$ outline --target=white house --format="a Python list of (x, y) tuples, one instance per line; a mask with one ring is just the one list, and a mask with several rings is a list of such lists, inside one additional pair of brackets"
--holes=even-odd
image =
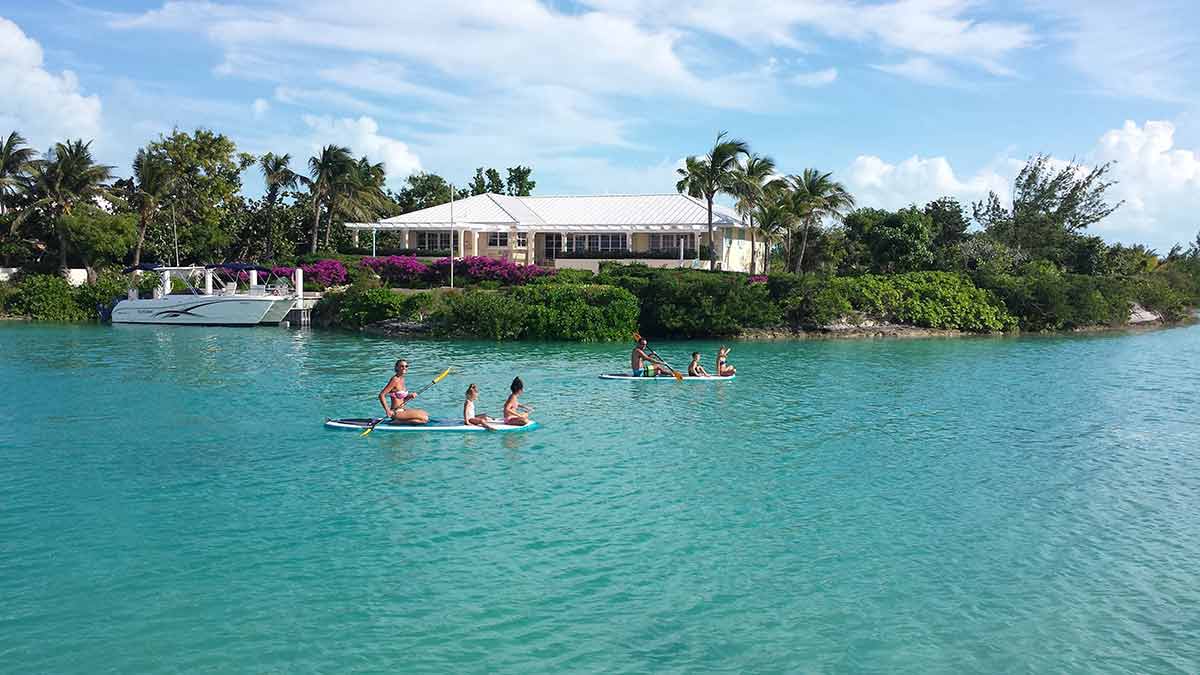
[[(601, 260), (622, 259), (659, 267), (694, 267), (707, 269), (707, 258), (700, 253), (709, 246), (706, 204), (701, 200), (680, 194), (515, 197), (488, 193), (370, 223), (346, 223), (357, 241), (361, 232), (371, 231), (373, 253), (379, 232), (399, 233), (403, 248), (430, 251), (448, 251), (453, 243), (455, 256), (481, 255), (557, 267), (597, 270)], [(733, 209), (714, 204), (713, 219), (716, 260), (719, 269), (746, 272), (750, 267), (751, 245), (748, 227)], [(767, 248), (759, 241), (758, 254), (760, 262)]]

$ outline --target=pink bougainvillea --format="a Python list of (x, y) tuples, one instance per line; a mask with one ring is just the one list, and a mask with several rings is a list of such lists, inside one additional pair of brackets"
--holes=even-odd
[[(441, 258), (427, 265), (412, 256), (389, 256), (374, 258), (363, 258), (362, 266), (373, 271), (390, 284), (402, 286), (410, 286), (420, 284), (445, 284), (449, 281), (450, 258)], [(505, 260), (480, 256), (470, 256), (455, 260), (455, 275), (468, 282), (494, 281), (505, 285), (521, 285), (536, 277), (553, 274), (554, 270), (543, 268), (536, 265), (524, 265)]]

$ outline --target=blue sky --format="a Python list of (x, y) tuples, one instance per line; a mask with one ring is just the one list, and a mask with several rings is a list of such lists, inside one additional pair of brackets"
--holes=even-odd
[[(810, 166), (832, 171), (868, 206), (896, 207), (949, 194), (971, 202), (993, 188), (1003, 194), (1025, 157), (1038, 151), (1087, 163), (1117, 160), (1115, 196), (1127, 202), (1098, 232), (1113, 241), (1147, 241), (1164, 252), (1173, 242), (1193, 239), (1200, 222), (1200, 3), (1171, 0), (1142, 3), (1089, 0), (990, 2), (983, 0), (792, 0), (784, 1), (538, 0), (415, 2), (208, 1), (0, 2), (0, 134), (17, 128), (39, 148), (68, 136), (94, 138), (98, 154), (124, 174), (137, 147), (173, 127), (207, 127), (226, 133), (248, 152), (291, 152), (298, 165), (323, 143), (340, 143), (387, 165), (394, 185), (412, 170), (432, 171), (461, 183), (478, 166), (532, 165), (540, 194), (671, 191), (681, 157), (703, 152), (718, 130), (727, 130), (792, 173)], [(247, 176), (248, 191), (259, 190), (258, 177)]]

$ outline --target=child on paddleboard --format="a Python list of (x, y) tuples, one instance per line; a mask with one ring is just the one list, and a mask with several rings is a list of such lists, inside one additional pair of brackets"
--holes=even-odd
[(727, 359), (728, 355), (731, 350), (729, 347), (723, 346), (719, 349), (716, 363), (717, 375), (722, 377), (726, 377), (735, 375), (736, 369), (728, 363)]
[(709, 377), (710, 375), (700, 363), (701, 356), (699, 352), (693, 352), (691, 362), (688, 368), (688, 375), (692, 377)]
[(475, 402), (478, 398), (478, 392), (476, 384), (472, 383), (468, 387), (466, 391), (463, 412), (463, 421), (465, 425), (476, 426), (480, 426), (490, 430), (492, 428), (488, 423), (493, 420), (487, 414), (477, 415), (475, 411)]
[(528, 424), (530, 420), (530, 415), (533, 411), (533, 407), (520, 404), (518, 398), (523, 392), (524, 388), (522, 380), (517, 376), (512, 382), (510, 388), (511, 392), (504, 405), (503, 412), (504, 424), (514, 426), (524, 426)]

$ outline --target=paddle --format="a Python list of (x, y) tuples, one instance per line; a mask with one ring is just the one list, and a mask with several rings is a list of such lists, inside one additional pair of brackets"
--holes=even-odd
[[(431, 388), (447, 376), (451, 369), (447, 368), (438, 375), (428, 384), (422, 387), (412, 394), (413, 398)], [(364, 431), (359, 436), (364, 437), (372, 432), (377, 425), (391, 418), (380, 418), (374, 422)], [(401, 403), (401, 407), (406, 405), (407, 401)]]
[[(648, 353), (659, 360), (659, 361), (671, 371), (672, 375), (677, 381), (682, 382), (683, 380), (683, 375), (678, 371), (672, 367), (660, 356), (653, 350), (649, 350)], [(635, 331), (633, 337), (635, 341), (640, 341), (642, 337), (639, 332)]]

